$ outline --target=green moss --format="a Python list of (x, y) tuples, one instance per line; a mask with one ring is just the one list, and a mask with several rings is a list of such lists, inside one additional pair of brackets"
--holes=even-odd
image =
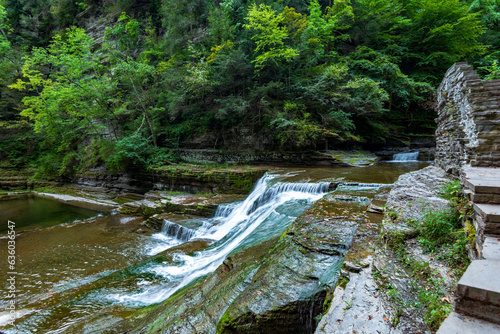
[(234, 323), (230, 318), (227, 311), (226, 311), (218, 323), (217, 326), (217, 334), (222, 334), (224, 329), (225, 328), (229, 327), (233, 327)]
[(253, 185), (265, 172), (265, 170), (259, 169), (239, 168), (211, 167), (196, 165), (198, 166), (191, 166), (180, 165), (176, 166), (159, 167), (152, 170), (161, 182), (167, 183), (172, 185), (179, 184), (189, 184), (191, 181), (198, 186), (200, 182), (207, 188), (216, 189), (220, 193), (246, 194), (250, 191)]
[[(323, 312), (321, 313), (325, 314), (328, 313), (329, 309), (334, 298), (334, 290), (330, 289), (328, 289), (323, 304)], [(341, 277), (337, 283), (337, 286), (342, 286), (345, 290), (345, 287), (349, 281), (350, 280), (345, 277)]]

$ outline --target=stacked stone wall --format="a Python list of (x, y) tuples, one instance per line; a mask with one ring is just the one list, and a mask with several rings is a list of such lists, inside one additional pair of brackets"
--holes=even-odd
[(438, 90), (437, 105), (438, 116), (436, 120), (438, 127), (436, 133), (436, 155), (435, 164), (449, 172), (458, 175), (461, 166), (465, 165), (478, 166), (493, 166), (500, 167), (500, 80), (481, 81), (473, 67), (464, 62), (454, 64), (447, 72)]

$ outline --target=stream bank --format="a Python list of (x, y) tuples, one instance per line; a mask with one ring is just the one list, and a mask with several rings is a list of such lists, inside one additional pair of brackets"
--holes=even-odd
[(377, 196), (379, 200), (386, 200), (384, 215), (370, 214), (368, 223), (361, 224), (344, 263), (343, 279), (335, 289), (332, 305), (318, 325), (317, 334), (338, 333), (434, 333), (451, 310), (455, 285), (468, 264), (466, 249), (462, 248), (460, 263), (452, 263), (447, 256), (448, 248), (438, 248), (432, 253), (426, 252), (419, 238), (420, 226), (430, 212), (440, 211), (450, 206), (450, 201), (441, 197), (442, 188), (452, 180), (438, 167), (429, 167), (402, 175), (386, 196)]
[(23, 166), (10, 166), (4, 163), (0, 168), (0, 190), (17, 190), (49, 187), (72, 186), (103, 192), (145, 193), (151, 190), (179, 191), (193, 193), (201, 192), (224, 193), (235, 193), (244, 194), (249, 192), (255, 183), (267, 169), (272, 169), (278, 166), (315, 167), (326, 166), (335, 168), (356, 166), (361, 167), (369, 166), (383, 160), (392, 160), (395, 154), (413, 152), (419, 152), (418, 161), (431, 161), (434, 154), (431, 141), (427, 140), (424, 144), (410, 144), (406, 147), (386, 147), (380, 150), (373, 152), (362, 150), (338, 150), (295, 152), (287, 152), (231, 151), (202, 149), (198, 150), (190, 149), (180, 150), (181, 163), (161, 166), (153, 166), (142, 172), (111, 173), (104, 167), (97, 167), (58, 177), (47, 177), (37, 174), (36, 166), (29, 167)]

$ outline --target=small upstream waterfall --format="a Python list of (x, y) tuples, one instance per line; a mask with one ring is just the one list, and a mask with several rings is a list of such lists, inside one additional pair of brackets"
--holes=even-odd
[(419, 153), (417, 150), (417, 152), (403, 153), (398, 153), (393, 155), (393, 162), (403, 162), (418, 161), (418, 157)]
[[(160, 302), (166, 299), (178, 290), (197, 278), (212, 272), (221, 264), (228, 254), (240, 245), (263, 223), (277, 214), (276, 209), (287, 202), (300, 203), (305, 208), (328, 192), (330, 183), (326, 182), (318, 183), (281, 183), (271, 184), (274, 176), (266, 174), (258, 181), (253, 190), (245, 200), (236, 204), (222, 205), (211, 220), (220, 222), (216, 224), (205, 224), (195, 231), (187, 229), (183, 230), (181, 226), (167, 221), (164, 226), (165, 233), (178, 239), (184, 238), (188, 240), (199, 239), (211, 239), (215, 241), (208, 249), (188, 255), (180, 253), (175, 255), (175, 264), (155, 264), (147, 268), (147, 272), (160, 276), (162, 282), (168, 282), (164, 284), (148, 284), (137, 291), (113, 296), (119, 301), (130, 305), (146, 305)], [(287, 217), (291, 221), (294, 217)]]

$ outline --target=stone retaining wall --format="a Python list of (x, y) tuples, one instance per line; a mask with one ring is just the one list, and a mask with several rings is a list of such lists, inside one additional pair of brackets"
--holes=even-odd
[(469, 164), (473, 166), (500, 166), (500, 80), (481, 81), (473, 67), (464, 62), (453, 64), (447, 72), (438, 90), (437, 107), (438, 116), (436, 120), (438, 127), (436, 133), (436, 155), (435, 164), (449, 172), (458, 175), (461, 166)]

